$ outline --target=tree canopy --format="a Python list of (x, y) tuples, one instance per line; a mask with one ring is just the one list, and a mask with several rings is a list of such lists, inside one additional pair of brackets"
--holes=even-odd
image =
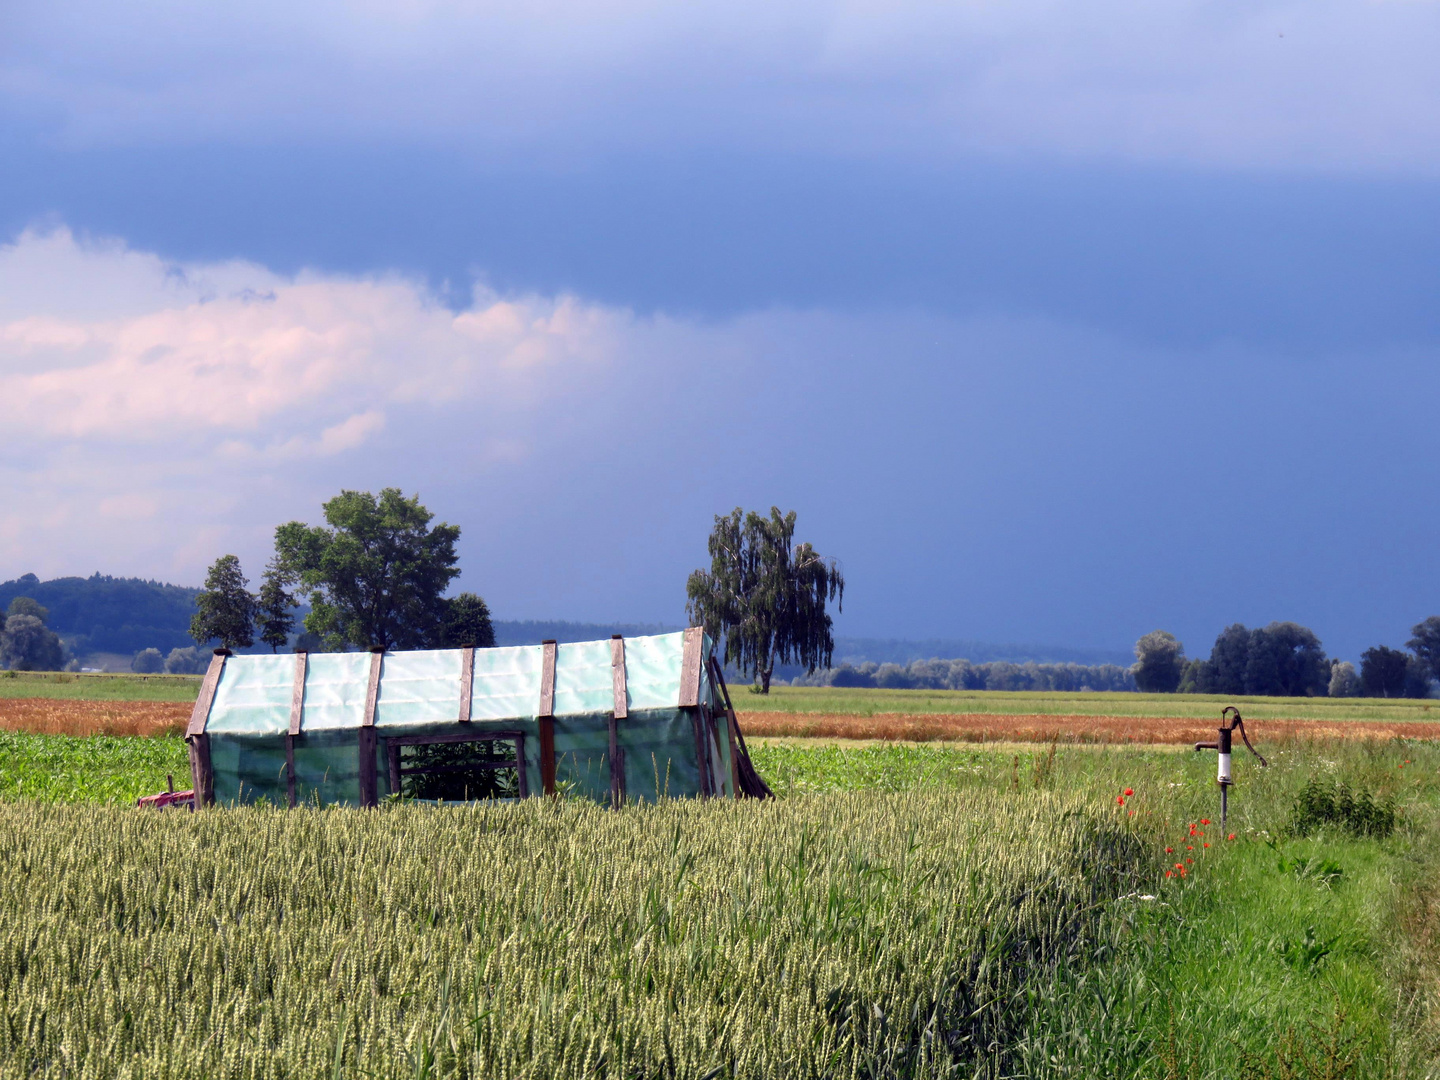
[(1157, 630), (1140, 637), (1135, 646), (1136, 663), (1133, 670), (1136, 687), (1140, 692), (1155, 693), (1174, 693), (1180, 684), (1185, 663), (1183, 646), (1173, 635), (1165, 631)]
[(1432, 677), (1440, 679), (1440, 616), (1432, 616), (1412, 627), (1412, 636), (1407, 644)]
[(1273, 622), (1262, 628), (1251, 630), (1238, 623), (1227, 627), (1217, 638), (1209, 660), (1193, 662), (1187, 668), (1182, 691), (1239, 696), (1322, 696), (1327, 693), (1331, 676), (1331, 666), (1318, 638), (1311, 630), (1292, 622)]
[(277, 560), (272, 559), (262, 578), (262, 586), (257, 597), (256, 616), (257, 628), (261, 631), (260, 640), (271, 647), (273, 653), (287, 644), (296, 622), (292, 613), (295, 607), (295, 598), (286, 588), (285, 576), (277, 564)]
[(769, 518), (737, 508), (730, 515), (717, 515), (709, 541), (710, 571), (695, 570), (687, 581), (687, 611), (693, 624), (701, 625), (714, 640), (723, 642), (724, 659), (760, 682), (762, 692), (767, 694), (776, 663), (798, 663), (811, 672), (831, 664), (833, 653), (833, 622), (825, 607), (831, 600), (843, 604), (844, 580), (833, 559), (822, 557), (808, 544), (793, 545), (796, 513), (783, 514), (773, 506)]
[(443, 624), (441, 646), (450, 648), (471, 646), (481, 648), (491, 648), (497, 643), (488, 605), (480, 596), (467, 592), (463, 592), (447, 601)]
[(1328, 689), (1328, 693), (1330, 697), (1338, 698), (1359, 696), (1361, 692), (1361, 685), (1353, 663), (1346, 661), (1333, 661)]
[(225, 649), (249, 647), (253, 644), (257, 606), (255, 598), (247, 589), (248, 581), (242, 572), (237, 555), (225, 555), (218, 559), (209, 570), (204, 589), (195, 598), (196, 612), (191, 621), (190, 632), (193, 638), (202, 645), (217, 638)]
[(23, 615), (31, 616), (38, 619), (42, 623), (48, 623), (51, 612), (30, 596), (17, 596), (10, 602), (7, 613), (8, 616)]
[(1360, 683), (1365, 697), (1404, 697), (1407, 664), (1410, 658), (1406, 652), (1381, 645), (1365, 650), (1361, 657)]
[(28, 614), (10, 614), (0, 628), (0, 666), (13, 670), (30, 671), (59, 671), (64, 665), (63, 646), (58, 636), (47, 628), (41, 618)]
[(140, 674), (153, 674), (162, 672), (165, 668), (165, 660), (159, 650), (152, 647), (140, 651), (133, 658), (131, 664), (131, 670)]
[(276, 528), (276, 580), (308, 590), (311, 609), (304, 622), (306, 630), (320, 636), (329, 648), (342, 649), (346, 647), (425, 648), (440, 644), (450, 607), (442, 595), (456, 575), (458, 527), (442, 523), (431, 527), (433, 516), (415, 497), (406, 499), (398, 488), (385, 488), (376, 496), (370, 492), (344, 491), (322, 505), (327, 528), (293, 521)]

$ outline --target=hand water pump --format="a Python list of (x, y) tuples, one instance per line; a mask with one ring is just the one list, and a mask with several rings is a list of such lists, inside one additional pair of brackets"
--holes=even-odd
[(1195, 743), (1195, 751), (1210, 749), (1218, 751), (1218, 781), (1221, 791), (1221, 825), (1225, 824), (1228, 812), (1228, 788), (1234, 783), (1231, 772), (1233, 732), (1238, 729), (1245, 745), (1260, 762), (1262, 767), (1269, 767), (1266, 759), (1256, 751), (1248, 738), (1240, 712), (1233, 706), (1228, 706), (1222, 712), (1217, 741)]

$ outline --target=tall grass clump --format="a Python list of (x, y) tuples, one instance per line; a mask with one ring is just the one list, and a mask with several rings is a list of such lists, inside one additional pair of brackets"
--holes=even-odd
[(1063, 966), (1084, 964), (1112, 898), (1155, 873), (1127, 828), (1074, 798), (1041, 793), (1020, 800), (994, 792), (842, 793), (765, 803), (689, 802), (615, 812), (539, 799), (516, 805), (292, 811), (258, 808), (150, 814), (119, 807), (0, 803), (0, 1074), (39, 1077), (615, 1077), (920, 1077), (1002, 1075), (1032, 987)]
[(1397, 809), (1393, 796), (1377, 799), (1367, 790), (1353, 788), (1343, 780), (1337, 781), (1317, 777), (1309, 780), (1296, 799), (1292, 815), (1291, 829), (1299, 836), (1307, 836), (1325, 826), (1337, 826), (1356, 836), (1383, 838), (1394, 832), (1397, 821)]

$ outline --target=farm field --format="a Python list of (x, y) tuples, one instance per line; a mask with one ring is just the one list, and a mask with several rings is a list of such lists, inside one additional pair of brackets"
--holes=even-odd
[[(0, 1073), (41, 1076), (572, 1076), (733, 1077), (883, 1075), (1194, 1077), (1427, 1076), (1439, 1058), (1440, 896), (1432, 871), (1440, 852), (1440, 747), (1400, 740), (1264, 742), (1271, 769), (1239, 756), (1229, 830), (1215, 828), (1214, 756), (1116, 745), (1011, 747), (755, 740), (754, 761), (781, 797), (774, 803), (680, 803), (613, 813), (575, 804), (286, 812), (261, 808), (161, 814), (119, 804), (135, 786), (155, 791), (186, 756), (179, 738), (80, 738), (0, 735), (6, 760), (26, 751), (30, 776), (58, 766), (90, 776), (92, 786), (34, 783), (27, 798), (0, 798), (0, 984)], [(1294, 831), (1296, 798), (1314, 777), (1397, 805), (1400, 823), (1392, 836), (1364, 837), (1333, 823), (1302, 837)]]
[(42, 698), (70, 700), (119, 701), (148, 701), (195, 702), (202, 677), (182, 675), (147, 675), (72, 673), (49, 673), (6, 671), (0, 673), (0, 702), (9, 699)]
[[(749, 692), (745, 686), (732, 686), (735, 706), (743, 718), (767, 713), (851, 717), (1014, 716), (1025, 718), (1037, 716), (1123, 718), (1128, 717), (1214, 719), (1225, 705), (1236, 704), (1248, 718), (1351, 722), (1359, 720), (1385, 725), (1440, 722), (1440, 700), (1415, 699), (1234, 697), (1171, 694), (900, 690), (837, 688), (775, 687), (768, 696)], [(201, 676), (154, 676), (0, 672), (0, 699), (46, 698), (72, 700), (194, 702)]]
[(764, 712), (869, 716), (882, 714), (911, 715), (961, 714), (974, 715), (1058, 715), (1065, 716), (1217, 718), (1223, 706), (1235, 704), (1246, 717), (1315, 720), (1366, 720), (1387, 723), (1440, 721), (1440, 699), (1312, 698), (1234, 697), (1214, 695), (1150, 694), (1133, 693), (964, 691), (845, 688), (773, 687), (769, 695), (748, 692), (744, 685), (730, 688), (736, 709), (743, 714)]
[[(975, 714), (834, 714), (761, 712), (739, 713), (742, 729), (749, 735), (760, 737), (977, 743), (1058, 741), (1088, 743), (1184, 744), (1215, 739), (1218, 711), (1207, 718), (1144, 716), (979, 713)], [(1247, 717), (1246, 728), (1253, 738), (1277, 739), (1316, 738), (1372, 739), (1429, 738), (1440, 736), (1440, 724), (1431, 721), (1393, 722), (1366, 720), (1290, 720)]]

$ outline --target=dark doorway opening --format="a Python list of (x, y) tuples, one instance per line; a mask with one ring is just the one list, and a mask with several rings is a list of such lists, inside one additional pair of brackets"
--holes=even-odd
[(411, 799), (455, 801), (525, 798), (528, 794), (524, 767), (523, 732), (487, 732), (389, 739), (388, 749), (391, 790)]

